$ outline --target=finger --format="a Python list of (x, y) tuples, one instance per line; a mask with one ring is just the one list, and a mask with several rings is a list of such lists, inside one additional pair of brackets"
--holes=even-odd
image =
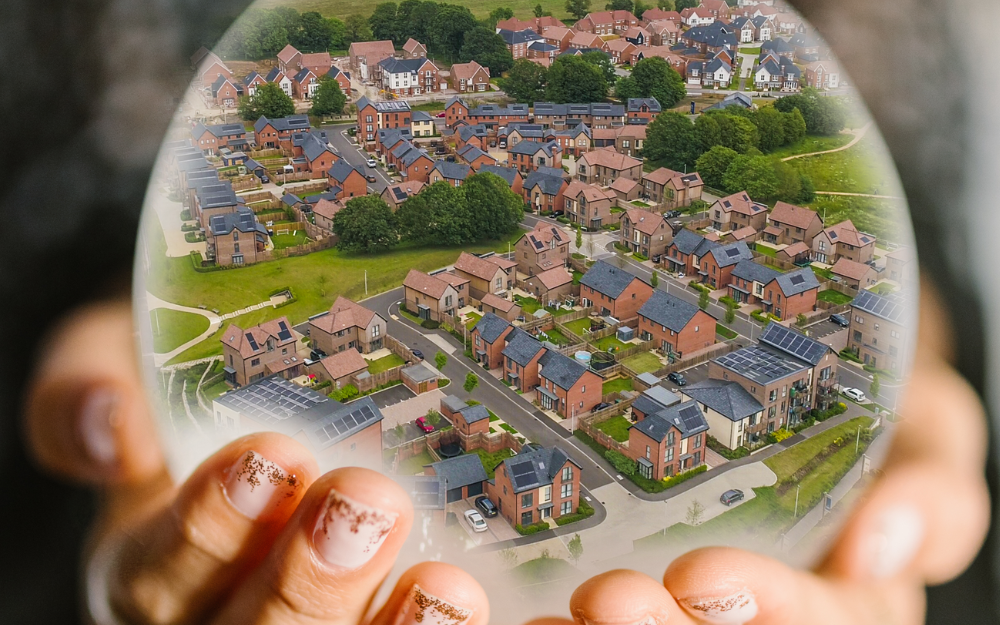
[(581, 625), (662, 625), (666, 623), (683, 625), (691, 622), (663, 586), (647, 576), (634, 571), (621, 569), (607, 572), (589, 579), (577, 588), (570, 599), (570, 611), (575, 621)]
[(950, 367), (928, 361), (916, 368), (900, 413), (907, 416), (897, 427), (884, 475), (868, 494), (865, 503), (851, 517), (820, 570), (825, 573), (853, 579), (875, 579), (904, 574), (922, 583), (936, 584), (950, 579), (965, 569), (974, 557), (988, 529), (990, 513), (989, 496), (982, 469), (985, 453), (985, 418), (977, 399), (964, 381)]
[(46, 468), (72, 480), (93, 483), (136, 483), (159, 477), (164, 471), (163, 458), (135, 358), (130, 307), (124, 301), (91, 305), (76, 312), (62, 322), (48, 338), (28, 393), (25, 409), (25, 430), (28, 444), (38, 462)]
[(111, 603), (114, 610), (131, 622), (172, 623), (199, 620), (226, 596), (243, 576), (263, 559), (318, 472), (312, 456), (302, 445), (280, 434), (260, 433), (241, 438), (225, 447), (203, 463), (180, 488), (173, 502), (122, 538), (120, 552), (109, 581)]
[(696, 622), (717, 625), (740, 625), (747, 622), (756, 625), (830, 625), (848, 623), (854, 625), (915, 624), (922, 622), (923, 606), (923, 587), (916, 584), (895, 582), (877, 585), (849, 584), (825, 580), (811, 573), (797, 570), (767, 557), (730, 548), (706, 548), (685, 554), (672, 562), (664, 575), (664, 585), (677, 602)]
[(385, 605), (372, 620), (371, 625), (486, 625), (489, 621), (489, 604), (484, 590), (468, 573), (454, 566), (435, 562), (425, 562), (412, 567), (401, 576)]
[(412, 524), (413, 514), (409, 498), (404, 490), (388, 478), (370, 470), (344, 467), (324, 475), (312, 485), (264, 562), (238, 590), (216, 622), (226, 624), (325, 622), (355, 625), (364, 614), (373, 594), (389, 572)]

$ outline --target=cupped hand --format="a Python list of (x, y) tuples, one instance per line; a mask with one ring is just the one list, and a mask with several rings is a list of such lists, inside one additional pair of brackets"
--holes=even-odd
[(440, 563), (421, 563), (403, 574), (385, 604), (375, 613), (371, 604), (406, 538), (414, 516), (408, 496), (398, 485), (378, 473), (352, 467), (320, 475), (310, 452), (291, 438), (271, 433), (251, 434), (227, 445), (201, 464), (183, 484), (174, 485), (167, 473), (136, 364), (130, 307), (123, 302), (94, 305), (73, 314), (51, 336), (27, 399), (25, 428), (33, 455), (43, 467), (71, 480), (90, 483), (102, 492), (103, 507), (89, 550), (85, 592), (90, 619), (98, 623), (203, 623), (227, 624), (312, 623), (395, 625), (451, 623), (487, 624), (490, 613), (483, 589), (463, 571)]
[(570, 609), (575, 621), (585, 625), (687, 624), (818, 625), (915, 625), (924, 621), (925, 586), (942, 583), (958, 575), (974, 559), (989, 526), (989, 499), (984, 477), (986, 442), (985, 417), (975, 394), (942, 357), (948, 334), (935, 303), (926, 297), (921, 302), (922, 319), (917, 359), (900, 411), (904, 419), (898, 424), (885, 468), (860, 507), (855, 510), (825, 558), (813, 571), (801, 571), (764, 556), (732, 548), (705, 548), (688, 553), (669, 563), (661, 583), (633, 571), (619, 570), (594, 577), (579, 587), (572, 597)]

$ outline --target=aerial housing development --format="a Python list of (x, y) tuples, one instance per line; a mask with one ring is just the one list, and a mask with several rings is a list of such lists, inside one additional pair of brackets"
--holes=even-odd
[[(685, 9), (607, 10), (572, 16), (467, 13), (467, 30), (484, 42), (452, 50), (422, 27), (383, 30), (376, 14), (358, 40), (284, 41), (276, 49), (230, 41), (192, 56), (194, 79), (163, 149), (145, 242), (154, 360), (173, 427), (192, 436), (276, 430), (299, 440), (323, 466), (365, 465), (392, 475), (413, 494), (418, 513), (457, 544), (498, 552), (538, 543), (565, 560), (574, 534), (583, 542), (582, 565), (712, 531), (733, 519), (766, 518), (753, 537), (793, 548), (882, 456), (914, 347), (910, 312), (915, 303), (916, 259), (904, 231), (891, 223), (899, 201), (891, 175), (882, 175), (877, 137), (861, 114), (847, 115), (850, 86), (822, 38), (781, 0), (706, 1)], [(632, 523), (604, 502), (622, 499), (657, 522)], [(565, 67), (590, 76), (598, 87), (558, 83)], [(540, 76), (541, 86), (524, 85), (525, 75)]]

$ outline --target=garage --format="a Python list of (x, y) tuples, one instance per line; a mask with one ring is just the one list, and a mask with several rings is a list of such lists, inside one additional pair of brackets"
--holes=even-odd
[(447, 503), (453, 503), (464, 499), (463, 494), (463, 487), (458, 487), (460, 488), (448, 489), (446, 499)]
[(454, 503), (469, 497), (483, 495), (487, 476), (479, 456), (475, 454), (468, 454), (442, 460), (425, 467), (425, 475), (435, 475), (444, 479), (446, 486), (446, 503)]
[(484, 482), (477, 482), (469, 485), (467, 490), (468, 494), (468, 497), (473, 497), (481, 495), (484, 493)]

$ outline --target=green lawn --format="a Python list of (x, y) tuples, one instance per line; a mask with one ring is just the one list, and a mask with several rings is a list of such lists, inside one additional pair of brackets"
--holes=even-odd
[(809, 135), (805, 137), (800, 141), (794, 144), (781, 147), (768, 154), (771, 156), (782, 158), (798, 154), (820, 152), (838, 148), (847, 144), (853, 139), (853, 135), (843, 134), (838, 134), (829, 136), (817, 135)]
[(848, 304), (853, 299), (849, 296), (832, 289), (826, 289), (818, 293), (817, 300), (824, 301), (837, 305)]
[(568, 322), (563, 324), (572, 332), (580, 337), (585, 338), (590, 328), (590, 317), (585, 317), (583, 318)]
[(223, 380), (220, 381), (208, 386), (202, 388), (202, 392), (206, 401), (210, 404), (214, 400), (230, 389), (229, 385)]
[(609, 348), (618, 348), (619, 350), (628, 348), (630, 346), (619, 340), (616, 336), (613, 335), (606, 337), (599, 340), (594, 344), (599, 351), (608, 351)]
[(515, 296), (515, 302), (520, 305), (525, 316), (534, 314), (538, 309), (542, 307), (540, 302), (534, 298), (528, 298), (520, 296)]
[(825, 215), (826, 224), (831, 225), (850, 219), (859, 230), (871, 233), (882, 239), (896, 240), (898, 236), (898, 225), (908, 218), (905, 201), (888, 199), (842, 196), (830, 196), (818, 195), (809, 207)]
[(659, 359), (655, 355), (650, 352), (643, 352), (629, 357), (622, 361), (622, 364), (639, 373), (653, 372), (662, 368), (663, 366)]
[(150, 237), (150, 257), (163, 259), (154, 264), (147, 285), (149, 291), (163, 300), (193, 307), (201, 305), (227, 313), (267, 300), (273, 291), (290, 287), (297, 301), (278, 309), (266, 308), (243, 315), (224, 324), (213, 336), (180, 355), (175, 363), (222, 353), (219, 339), (225, 327), (232, 323), (244, 328), (284, 315), (294, 324), (329, 308), (338, 295), (357, 300), (365, 299), (365, 271), (367, 275), (368, 296), (399, 287), (410, 268), (428, 271), (452, 264), (462, 250), (477, 253), (492, 251), (507, 251), (508, 242), (516, 241), (524, 232), (519, 230), (505, 240), (460, 247), (424, 247), (402, 245), (389, 252), (374, 255), (345, 253), (333, 248), (306, 255), (266, 262), (240, 268), (198, 273), (189, 258), (165, 258), (165, 246), (158, 224), (152, 219), (154, 231)]
[(368, 369), (369, 373), (374, 374), (380, 373), (389, 369), (405, 364), (405, 361), (399, 356), (394, 353), (387, 356), (369, 362)]
[(833, 276), (832, 272), (828, 269), (821, 268), (814, 265), (809, 266), (819, 279), (832, 280)]
[(441, 101), (433, 101), (416, 104), (417, 105), (411, 105), (411, 110), (428, 112), (435, 111), (443, 111), (445, 107), (445, 103)]
[(580, 284), (580, 282), (584, 274), (582, 272), (575, 270), (572, 271), (573, 279), (573, 284)]
[(466, 328), (471, 331), (478, 322), (482, 317), (482, 315), (477, 313), (472, 313), (468, 315), (469, 319), (466, 323)]
[(631, 391), (633, 388), (632, 378), (618, 378), (604, 382), (603, 385), (603, 394), (607, 394), (615, 392)]
[(629, 420), (622, 416), (617, 416), (597, 424), (596, 428), (620, 442), (626, 442), (629, 438), (628, 430), (633, 425)]
[(772, 257), (776, 257), (777, 250), (761, 243), (757, 242), (754, 247), (755, 251), (765, 256)]
[(511, 572), (519, 582), (526, 584), (533, 584), (542, 583), (578, 575), (578, 571), (566, 561), (561, 559), (548, 557), (543, 557), (525, 562), (512, 569)]
[[(254, 7), (266, 7), (289, 6), (302, 12), (317, 11), (325, 17), (336, 17), (343, 19), (353, 14), (360, 14), (367, 18), (381, 0), (263, 0)], [(575, 20), (570, 17), (562, 0), (489, 0), (473, 2), (465, 0), (458, 0), (452, 4), (467, 6), (477, 18), (485, 18), (496, 8), (511, 8), (517, 18), (526, 19), (532, 17), (534, 7), (540, 3), (544, 11), (549, 11), (568, 25)]]
[(202, 315), (169, 309), (160, 308), (150, 311), (150, 319), (153, 335), (155, 353), (167, 353), (200, 335), (209, 328), (209, 320)]
[(294, 234), (287, 234), (275, 235), (271, 237), (275, 249), (283, 249), (302, 245), (308, 242), (308, 236), (304, 230), (294, 231)]
[(571, 341), (562, 332), (555, 328), (543, 332), (548, 339), (548, 341), (558, 346), (570, 345)]
[(424, 472), (423, 466), (435, 462), (425, 449), (421, 453), (399, 463), (397, 470), (397, 474), (402, 475), (414, 475)]
[(737, 334), (736, 332), (725, 326), (720, 323), (716, 323), (716, 334), (723, 337), (724, 339), (729, 340), (736, 338)]
[(872, 135), (868, 135), (849, 149), (838, 152), (791, 160), (788, 164), (811, 178), (817, 191), (827, 191), (872, 194), (892, 194), (895, 188), (891, 181), (890, 169), (886, 165), (886, 156)]
[(489, 453), (482, 449), (477, 449), (473, 452), (478, 455), (486, 471), (488, 478), (492, 479), (494, 476), (494, 468), (498, 465), (505, 459), (513, 456), (514, 452), (510, 448), (505, 448), (493, 453)]

